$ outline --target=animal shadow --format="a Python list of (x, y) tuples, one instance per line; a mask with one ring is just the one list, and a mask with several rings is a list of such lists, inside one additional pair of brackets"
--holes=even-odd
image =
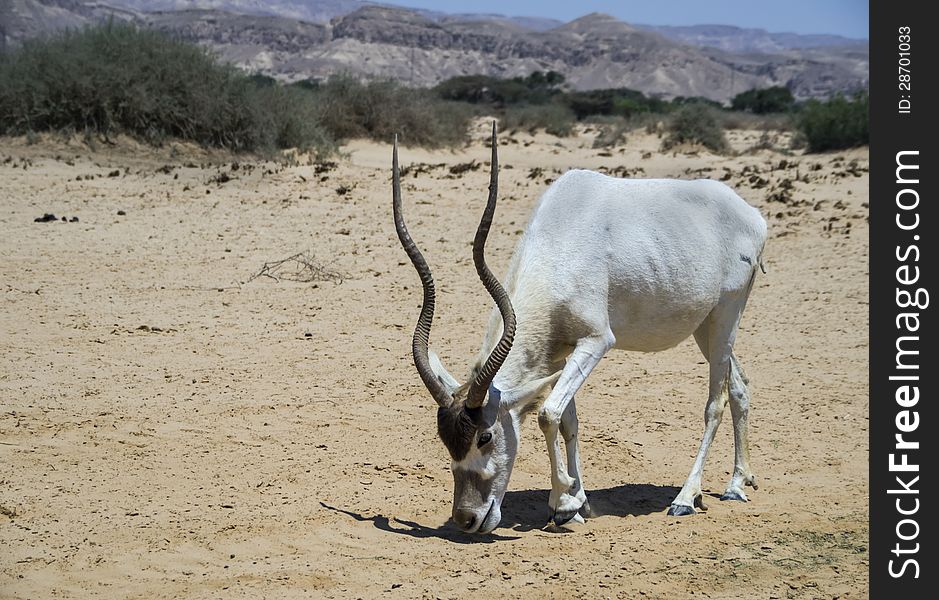
[[(610, 516), (636, 516), (664, 512), (681, 488), (671, 486), (659, 486), (651, 484), (625, 484), (609, 488), (589, 491), (587, 495), (591, 510), (591, 517)], [(449, 522), (435, 527), (379, 514), (368, 516), (319, 502), (325, 509), (345, 515), (361, 522), (370, 522), (378, 529), (391, 533), (417, 538), (437, 538), (460, 544), (490, 543), (519, 539), (518, 536), (508, 536), (495, 532), (484, 535), (464, 533)], [(543, 529), (550, 519), (547, 490), (508, 491), (502, 504), (502, 518), (500, 529), (508, 528), (517, 532), (525, 532), (537, 529)]]
[[(646, 515), (665, 511), (681, 489), (674, 486), (660, 486), (652, 484), (624, 484), (608, 488), (587, 490), (587, 498), (591, 509), (587, 519), (605, 516), (616, 516), (620, 517)], [(520, 532), (543, 528), (550, 519), (548, 504), (549, 490), (508, 491), (502, 504), (502, 520), (499, 527), (507, 527)]]
[(320, 505), (329, 510), (343, 514), (361, 522), (370, 521), (376, 528), (387, 532), (421, 539), (426, 538), (437, 538), (460, 544), (491, 543), (500, 541), (520, 539), (516, 536), (506, 536), (495, 533), (491, 533), (487, 535), (470, 534), (464, 533), (448, 522), (437, 527), (431, 527), (407, 520), (387, 517), (381, 514), (367, 516), (351, 511), (331, 506), (321, 501)]

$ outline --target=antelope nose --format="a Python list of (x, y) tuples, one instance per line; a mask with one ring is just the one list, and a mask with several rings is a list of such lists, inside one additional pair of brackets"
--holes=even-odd
[(465, 531), (471, 531), (476, 524), (477, 518), (475, 511), (455, 508), (453, 511), (452, 516), (453, 520), (458, 527)]

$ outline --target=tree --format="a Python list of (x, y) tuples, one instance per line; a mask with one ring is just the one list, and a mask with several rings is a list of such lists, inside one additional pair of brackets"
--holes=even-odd
[(760, 89), (752, 89), (741, 93), (734, 97), (731, 102), (732, 110), (751, 112), (757, 114), (787, 112), (791, 110), (795, 101), (789, 89), (780, 85), (768, 88)]

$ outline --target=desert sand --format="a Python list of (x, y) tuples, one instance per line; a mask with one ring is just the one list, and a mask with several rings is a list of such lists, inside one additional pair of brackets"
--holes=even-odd
[[(452, 492), (448, 454), (436, 438), (434, 405), (412, 367), (409, 340), (420, 305), (420, 282), (395, 238), (391, 217), (390, 144), (351, 142), (333, 167), (301, 158), (293, 165), (212, 154), (175, 142), (154, 150), (124, 139), (92, 150), (76, 139), (0, 139), (0, 598), (17, 598), (508, 598), (863, 598), (868, 591), (868, 149), (817, 155), (754, 148), (760, 132), (729, 132), (738, 155), (718, 156), (690, 147), (663, 154), (657, 136), (638, 131), (612, 149), (593, 149), (590, 128), (569, 139), (507, 131), (501, 138), (501, 199), (486, 254), (500, 275), (539, 195), (564, 169), (581, 166), (634, 177), (721, 178), (762, 211), (769, 224), (765, 274), (758, 277), (735, 347), (751, 381), (751, 461), (760, 485), (747, 503), (719, 501), (734, 461), (730, 418), (725, 418), (704, 472), (706, 512), (678, 519), (664, 514), (688, 473), (702, 433), (707, 369), (692, 339), (657, 355), (611, 352), (578, 395), (585, 486), (596, 516), (564, 533), (547, 529), (549, 472), (543, 437), (534, 419), (527, 421), (500, 528), (488, 536), (464, 535), (448, 524)], [(488, 173), (487, 124), (479, 122), (465, 150), (402, 149), (404, 202), (410, 228), (434, 269), (439, 292), (432, 345), (454, 373), (465, 373), (477, 352), (491, 305), (472, 268), (471, 242), (486, 196)], [(258, 275), (264, 264), (302, 252), (320, 269), (321, 282)], [(46, 212), (78, 221), (34, 222)]]

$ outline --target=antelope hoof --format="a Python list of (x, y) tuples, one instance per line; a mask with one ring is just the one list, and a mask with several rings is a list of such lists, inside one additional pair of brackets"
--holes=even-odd
[(589, 501), (585, 500), (578, 513), (584, 518), (590, 518), (594, 516), (594, 514), (590, 506)]
[(690, 506), (677, 504), (672, 504), (669, 509), (667, 514), (670, 516), (684, 516), (697, 514), (694, 508)]
[(561, 527), (572, 521), (579, 514), (577, 509), (570, 511), (559, 511), (555, 512), (552, 518), (553, 522), (556, 527)]
[(743, 493), (733, 490), (727, 490), (720, 498), (721, 501), (725, 501), (732, 500), (746, 502), (748, 501), (747, 497)]

